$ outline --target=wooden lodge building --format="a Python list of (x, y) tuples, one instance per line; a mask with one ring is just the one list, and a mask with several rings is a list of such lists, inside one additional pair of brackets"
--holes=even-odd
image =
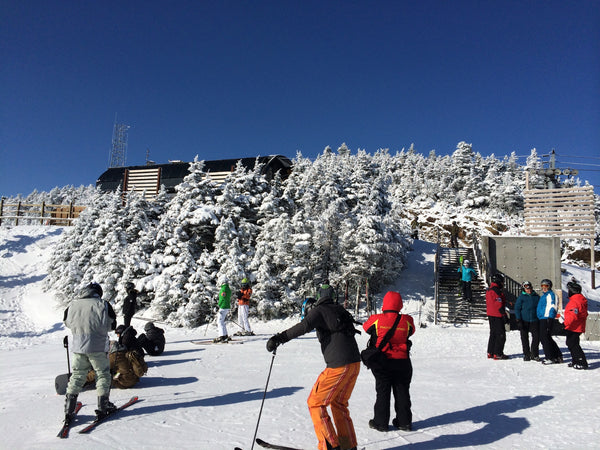
[[(146, 198), (153, 198), (158, 194), (161, 184), (165, 186), (167, 193), (173, 194), (176, 186), (182, 182), (189, 173), (190, 162), (172, 161), (165, 164), (156, 164), (140, 166), (118, 167), (108, 168), (98, 179), (95, 185), (103, 191), (115, 191), (120, 187), (123, 192), (130, 192), (135, 191), (140, 192), (145, 191)], [(238, 161), (249, 170), (253, 169), (257, 160), (264, 164), (262, 172), (269, 180), (279, 171), (283, 180), (288, 177), (293, 163), (285, 156), (277, 155), (255, 158), (255, 157), (209, 161), (205, 161), (204, 170), (209, 173), (214, 182), (221, 183), (227, 175), (233, 172)]]

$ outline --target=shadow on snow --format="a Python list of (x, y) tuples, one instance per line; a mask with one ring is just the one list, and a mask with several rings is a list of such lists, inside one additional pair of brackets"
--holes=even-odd
[[(438, 449), (464, 447), (483, 446), (491, 444), (513, 434), (521, 433), (531, 425), (526, 417), (511, 417), (507, 414), (535, 407), (555, 397), (545, 395), (539, 396), (520, 396), (510, 399), (496, 401), (459, 411), (451, 412), (413, 423), (414, 429), (420, 432), (427, 432), (427, 429), (441, 427), (462, 422), (483, 423), (483, 427), (464, 434), (454, 434), (440, 435), (428, 441), (409, 444), (411, 449)], [(390, 449), (399, 449), (405, 446), (401, 445), (396, 447), (390, 447)]]

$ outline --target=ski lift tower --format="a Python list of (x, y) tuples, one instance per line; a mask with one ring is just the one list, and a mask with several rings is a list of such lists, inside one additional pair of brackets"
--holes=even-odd
[(128, 132), (129, 126), (124, 124), (117, 123), (115, 116), (115, 121), (113, 131), (112, 143), (109, 164), (109, 168), (118, 167), (124, 167), (126, 162)]

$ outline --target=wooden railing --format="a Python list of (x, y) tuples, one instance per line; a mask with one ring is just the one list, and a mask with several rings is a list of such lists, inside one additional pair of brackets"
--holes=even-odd
[(6, 203), (4, 197), (0, 201), (0, 225), (6, 224), (13, 225), (25, 224), (30, 225), (34, 224), (67, 226), (72, 225), (73, 222), (85, 208), (85, 206), (77, 206), (72, 203), (65, 205), (48, 204), (44, 202), (40, 204), (29, 204), (21, 202), (15, 203)]

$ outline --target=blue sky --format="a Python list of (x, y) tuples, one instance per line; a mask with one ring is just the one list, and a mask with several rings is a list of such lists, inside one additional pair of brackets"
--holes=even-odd
[(600, 187), (600, 1), (312, 1), (74, 1), (4, 0), (0, 6), (0, 195), (12, 195), (67, 185), (93, 184), (108, 165), (115, 114), (120, 122), (130, 125), (127, 165), (145, 164), (147, 149), (153, 161), (232, 158), (273, 154), (315, 156), (327, 146), (337, 149), (344, 141), (353, 152), (360, 148), (372, 153), (383, 147), (395, 152), (414, 144), (419, 153), (450, 154), (461, 140), (472, 143), (475, 151), (486, 154), (527, 156), (534, 146), (543, 155), (556, 148), (559, 167), (579, 168), (581, 177)]

